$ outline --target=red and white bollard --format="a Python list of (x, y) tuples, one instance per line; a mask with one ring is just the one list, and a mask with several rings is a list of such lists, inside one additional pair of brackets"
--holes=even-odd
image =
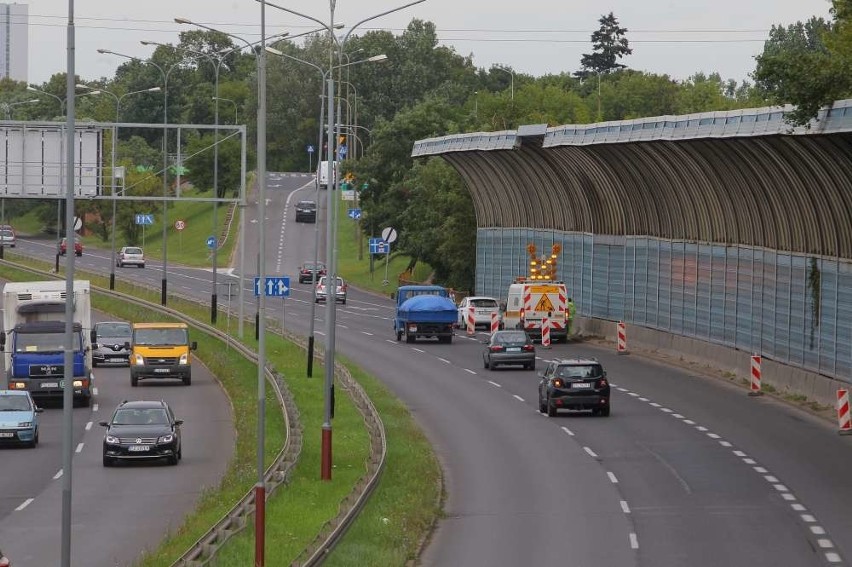
[(852, 434), (852, 415), (850, 415), (850, 407), (848, 390), (844, 389), (837, 389), (837, 403), (838, 433), (841, 435), (848, 435)]
[(763, 394), (761, 387), (761, 365), (762, 359), (761, 355), (751, 355), (751, 371), (750, 390), (747, 395), (754, 396), (758, 396)]
[(474, 307), (469, 307), (467, 311), (466, 321), (467, 335), (475, 335), (475, 328)]
[(499, 330), (499, 317), (497, 312), (492, 312), (491, 314), (490, 331), (492, 335)]
[(626, 326), (624, 322), (620, 321), (617, 324), (617, 354), (629, 354), (627, 347)]
[(550, 332), (550, 320), (547, 316), (542, 319), (541, 336), (541, 343), (543, 348), (550, 348), (551, 341)]

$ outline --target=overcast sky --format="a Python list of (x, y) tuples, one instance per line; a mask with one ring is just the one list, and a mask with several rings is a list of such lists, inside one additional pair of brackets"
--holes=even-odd
[[(612, 11), (627, 32), (633, 54), (622, 62), (634, 69), (670, 75), (682, 80), (697, 72), (718, 72), (726, 79), (746, 80), (754, 68), (754, 55), (759, 54), (772, 24), (786, 25), (815, 16), (829, 18), (830, 0), (526, 0), (518, 3), (505, 0), (428, 0), (358, 27), (355, 31), (382, 28), (399, 34), (414, 17), (435, 23), (441, 44), (454, 47), (460, 55), (472, 55), (475, 66), (487, 68), (496, 63), (536, 76), (577, 71), (581, 54), (591, 52), (590, 37), (602, 15)], [(140, 45), (140, 39), (177, 44), (179, 31), (191, 28), (173, 23), (174, 17), (184, 17), (255, 41), (260, 35), (260, 4), (253, 0), (75, 0), (76, 72), (84, 81), (112, 76), (123, 58), (96, 53), (99, 47), (145, 59), (154, 48)], [(66, 71), (68, 0), (29, 0), (29, 9), (29, 83), (40, 85), (54, 73)], [(404, 4), (406, 0), (337, 0), (335, 21), (345, 24), (342, 34), (357, 22)], [(310, 21), (267, 7), (267, 35), (288, 31), (294, 34), (314, 28)], [(329, 4), (320, 0), (276, 0), (278, 4), (328, 22), (330, 18)]]

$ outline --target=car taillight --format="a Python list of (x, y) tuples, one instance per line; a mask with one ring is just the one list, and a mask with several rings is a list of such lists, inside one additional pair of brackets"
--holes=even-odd
[(522, 348), (523, 351), (528, 352), (534, 352), (535, 348), (534, 345), (524, 345)]
[(504, 347), (499, 345), (494, 345), (489, 347), (490, 352), (500, 352), (504, 350)]

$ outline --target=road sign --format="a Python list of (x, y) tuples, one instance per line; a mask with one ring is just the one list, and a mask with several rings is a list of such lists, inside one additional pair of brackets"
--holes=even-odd
[(352, 208), (348, 209), (348, 214), (349, 218), (356, 220), (360, 219), (361, 218), (361, 214), (362, 212), (360, 208)]
[(78, 231), (82, 228), (83, 224), (82, 218), (74, 216), (74, 222), (73, 227), (74, 225), (74, 231)]
[(395, 229), (391, 227), (387, 227), (382, 230), (382, 240), (388, 243), (393, 243), (397, 238), (397, 233)]
[(154, 222), (154, 214), (135, 214), (135, 225), (152, 225)]
[(311, 154), (314, 153), (315, 149), (313, 145), (308, 145), (307, 148), (307, 153)]
[(369, 249), (371, 254), (388, 254), (390, 251), (390, 244), (386, 242), (380, 238), (372, 237), (369, 241)]
[(341, 144), (343, 145), (338, 146), (338, 155), (337, 159), (342, 160), (346, 157), (347, 153), (347, 147), (345, 144)]
[(217, 244), (217, 240), (215, 236), (209, 236), (206, 241), (206, 243), (207, 247), (211, 249), (215, 248)]
[(181, 231), (185, 229), (186, 227), (186, 222), (183, 220), (176, 220), (174, 226), (176, 230)]
[(280, 277), (265, 277), (265, 285), (261, 288), (260, 280), (259, 276), (254, 278), (254, 284), (255, 296), (259, 296), (263, 290), (265, 296), (270, 297), (290, 297), (290, 279), (287, 275)]

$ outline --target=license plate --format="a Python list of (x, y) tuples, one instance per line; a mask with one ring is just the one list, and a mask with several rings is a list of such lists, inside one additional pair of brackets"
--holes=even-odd
[(43, 382), (40, 387), (43, 388), (55, 388), (59, 387), (59, 383), (55, 382)]
[(166, 368), (155, 368), (154, 371), (154, 373), (170, 373), (170, 369)]
[(574, 389), (589, 389), (593, 386), (592, 385), (591, 383), (581, 382), (575, 382), (570, 385)]
[(508, 352), (520, 352), (522, 348), (518, 347), (509, 347), (505, 349)]
[(146, 452), (150, 450), (150, 446), (144, 445), (131, 445), (133, 446), (129, 446), (128, 450), (131, 452)]
[(14, 433), (12, 432), (0, 432), (0, 438), (10, 438), (14, 437)]

